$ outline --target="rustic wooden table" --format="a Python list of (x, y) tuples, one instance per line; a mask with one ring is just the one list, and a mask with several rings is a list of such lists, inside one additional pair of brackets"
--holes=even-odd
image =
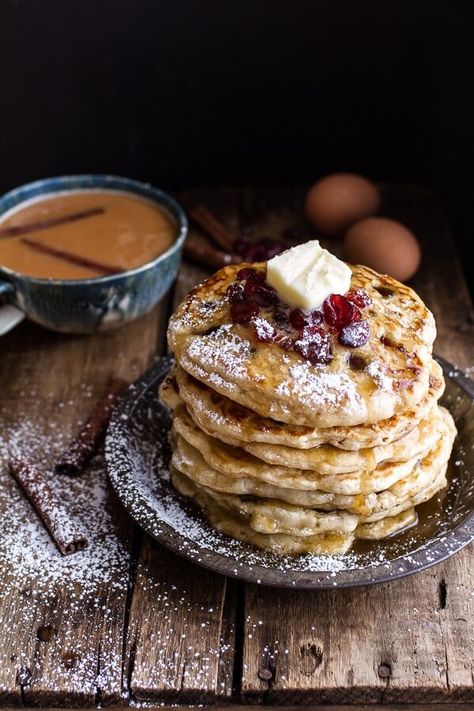
[[(474, 549), (470, 547), (444, 563), (413, 577), (370, 588), (315, 592), (271, 589), (226, 579), (178, 558), (144, 535), (124, 513), (108, 491), (106, 505), (110, 515), (104, 548), (80, 554), (76, 570), (71, 556), (66, 567), (36, 534), (27, 538), (36, 518), (28, 506), (10, 503), (19, 495), (1, 463), (0, 515), (5, 523), (0, 546), (0, 705), (49, 706), (196, 704), (373, 704), (411, 704), (411, 708), (427, 709), (431, 703), (444, 702), (447, 710), (474, 702)], [(12, 439), (25, 447), (37, 431), (46, 432), (50, 452), (74, 432), (113, 373), (134, 380), (165, 348), (165, 327), (172, 300), (166, 300), (149, 315), (116, 332), (90, 337), (70, 337), (49, 333), (27, 322), (1, 340), (0, 377), (0, 458), (4, 459)], [(413, 284), (435, 313), (439, 330), (436, 351), (463, 368), (474, 365), (472, 346), (474, 328), (468, 292), (450, 233), (435, 196), (421, 188), (386, 189), (385, 213), (400, 218), (420, 236), (424, 249), (423, 266)], [(186, 197), (206, 204), (235, 232), (251, 224), (256, 235), (279, 235), (287, 227), (308, 236), (301, 214), (301, 191), (292, 189), (228, 189), (191, 191)], [(88, 475), (72, 483), (75, 498), (94, 497), (94, 486), (105, 479), (101, 460)], [(202, 271), (184, 264), (172, 299), (175, 303), (202, 275)]]

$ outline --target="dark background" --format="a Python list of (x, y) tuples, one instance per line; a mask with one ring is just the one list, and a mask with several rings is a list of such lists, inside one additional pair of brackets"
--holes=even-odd
[(297, 0), (0, 0), (0, 192), (30, 180), (62, 173), (109, 172), (145, 179), (170, 190), (194, 185), (228, 183), (307, 183), (328, 172), (344, 170), (358, 171), (376, 180), (422, 182), (437, 188), (443, 199), (472, 284), (474, 277), (469, 248), (474, 234), (473, 200), (474, 196), (474, 5), (473, 1)]

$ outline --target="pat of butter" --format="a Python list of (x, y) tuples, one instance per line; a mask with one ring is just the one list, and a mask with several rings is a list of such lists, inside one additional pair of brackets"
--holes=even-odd
[(332, 293), (345, 294), (350, 288), (352, 271), (345, 263), (320, 246), (319, 241), (313, 240), (292, 248), (273, 258), (267, 262), (267, 271), (266, 280), (278, 293), (282, 301), (293, 307), (305, 310), (311, 310), (319, 308), (325, 299)]

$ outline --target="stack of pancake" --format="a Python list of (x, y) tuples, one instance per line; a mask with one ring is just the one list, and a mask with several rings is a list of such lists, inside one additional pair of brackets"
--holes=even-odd
[[(168, 340), (177, 364), (161, 387), (161, 399), (173, 409), (171, 480), (177, 491), (194, 500), (214, 527), (225, 534), (279, 554), (344, 553), (356, 539), (382, 539), (417, 523), (416, 506), (426, 501), (446, 486), (446, 469), (456, 431), (451, 415), (437, 404), (445, 386), (440, 368), (431, 355), (436, 331), (433, 316), (411, 288), (362, 266), (352, 266), (351, 290), (364, 289), (370, 301), (363, 314), (370, 327), (369, 341), (360, 347), (346, 347), (333, 338), (331, 362), (315, 363), (281, 344), (278, 339), (258, 339), (255, 322), (273, 318), (267, 312), (248, 323), (233, 323), (229, 301), (229, 286), (237, 281), (242, 265), (226, 267), (192, 291), (170, 320)], [(265, 264), (244, 265), (264, 271)]]

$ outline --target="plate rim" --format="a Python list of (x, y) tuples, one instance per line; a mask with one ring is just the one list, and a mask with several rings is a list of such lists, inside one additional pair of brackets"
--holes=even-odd
[[(435, 539), (411, 553), (400, 556), (389, 564), (385, 562), (361, 568), (349, 568), (338, 571), (312, 571), (284, 570), (253, 564), (237, 563), (234, 558), (201, 546), (193, 539), (193, 554), (182, 542), (187, 539), (180, 534), (166, 521), (160, 520), (161, 533), (157, 535), (150, 523), (149, 514), (156, 516), (156, 512), (135, 483), (131, 472), (125, 472), (134, 493), (133, 497), (124, 497), (121, 484), (124, 475), (123, 464), (116, 461), (117, 432), (123, 431), (134, 411), (151, 390), (158, 387), (174, 363), (172, 356), (163, 356), (156, 359), (154, 364), (130, 386), (112, 416), (105, 438), (105, 459), (108, 478), (121, 503), (135, 522), (158, 542), (181, 557), (211, 571), (245, 582), (273, 587), (296, 589), (330, 589), (359, 587), (380, 584), (403, 578), (418, 573), (442, 562), (461, 550), (474, 540), (474, 510), (442, 539)], [(457, 367), (440, 356), (434, 355), (446, 377), (453, 382), (474, 402), (474, 382)], [(451, 549), (448, 544), (455, 533), (457, 546)], [(393, 569), (395, 562), (398, 570)]]

